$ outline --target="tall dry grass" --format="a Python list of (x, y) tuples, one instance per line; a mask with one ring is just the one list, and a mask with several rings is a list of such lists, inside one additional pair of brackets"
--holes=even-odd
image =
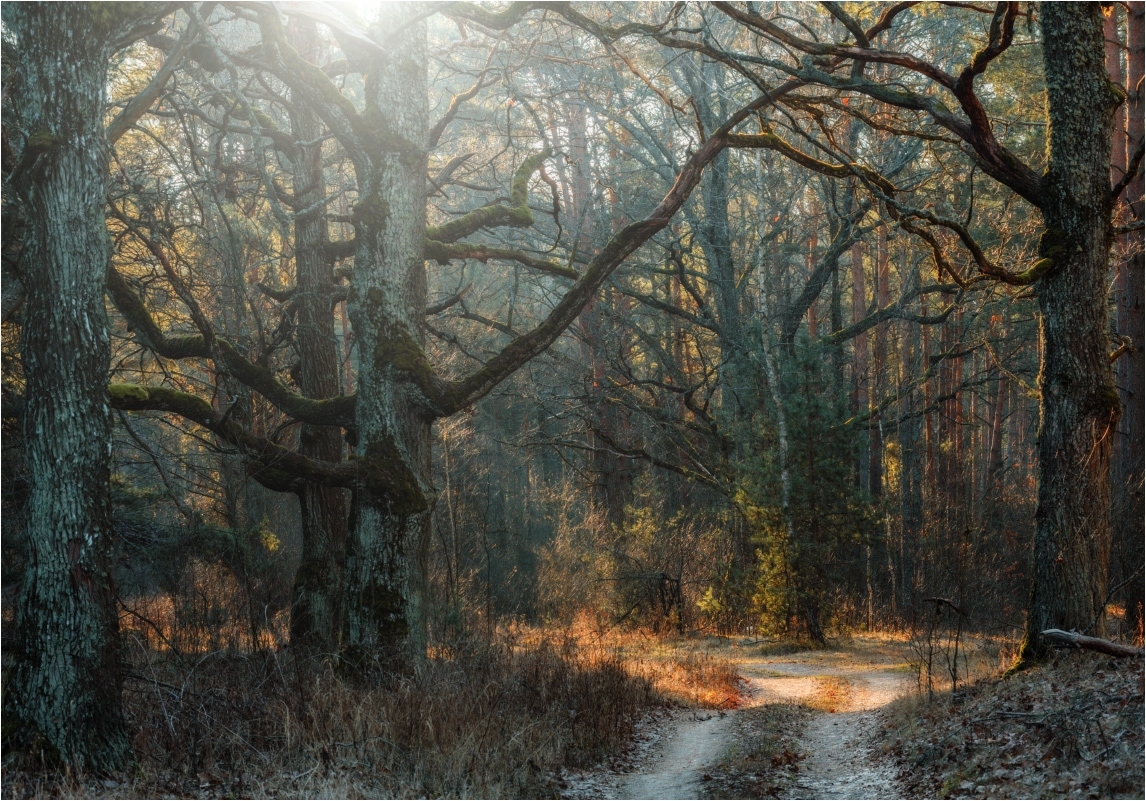
[(356, 671), (327, 665), (316, 671), (293, 663), (288, 650), (180, 652), (136, 642), (124, 697), (138, 763), (136, 769), (114, 777), (73, 776), (7, 764), (3, 783), (4, 797), (501, 797), (554, 796), (559, 769), (588, 767), (626, 747), (639, 720), (652, 709), (676, 701), (712, 706), (735, 705), (739, 680), (733, 665), (700, 651), (632, 634), (604, 638), (510, 627), (489, 638), (466, 639), (436, 647), (424, 662)]

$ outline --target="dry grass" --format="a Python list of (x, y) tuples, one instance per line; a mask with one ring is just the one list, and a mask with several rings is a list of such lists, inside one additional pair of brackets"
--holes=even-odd
[(923, 695), (898, 700), (883, 714), (886, 730), (885, 748), (898, 759), (902, 784), (912, 797), (964, 798), (969, 797), (1020, 798), (1143, 798), (1143, 659), (1113, 660), (1084, 652), (1062, 655), (1054, 664), (1021, 672), (1004, 679), (996, 677), (982, 680), (955, 694), (941, 693), (930, 704)]
[(629, 658), (627, 664), (639, 675), (645, 676), (662, 696), (685, 705), (714, 709), (731, 709), (739, 707), (743, 699), (743, 686), (741, 677), (733, 663), (709, 652), (692, 648), (683, 648), (664, 658)]
[[(659, 634), (640, 629), (597, 628), (583, 618), (561, 634), (565, 639), (577, 643), (576, 648), (612, 653), (622, 660), (629, 671), (648, 680), (665, 700), (686, 706), (713, 709), (737, 708), (743, 700), (743, 682), (736, 665), (736, 656), (730, 651), (728, 639), (723, 637), (696, 637)], [(518, 627), (512, 634), (523, 642), (534, 642), (553, 635), (545, 629)]]
[(803, 701), (804, 705), (821, 712), (834, 713), (847, 709), (850, 704), (852, 693), (852, 683), (847, 679), (840, 676), (820, 676), (815, 678), (817, 686), (814, 695)]
[(3, 782), (3, 797), (349, 797), (553, 797), (561, 768), (586, 768), (620, 751), (629, 743), (635, 724), (652, 709), (676, 702), (713, 707), (734, 706), (739, 700), (739, 678), (733, 665), (686, 643), (669, 644), (634, 633), (598, 638), (509, 627), (492, 642), (472, 641), (435, 649), (433, 657), (414, 667), (377, 669), (365, 675), (336, 675), (328, 668), (315, 675), (296, 669), (286, 651), (189, 653), (137, 648), (124, 697), (139, 765), (134, 770), (111, 778), (49, 774), (7, 761)]
[(803, 759), (800, 736), (812, 713), (808, 707), (795, 704), (779, 703), (756, 706), (740, 712), (734, 723), (734, 745), (729, 755), (709, 771), (701, 785), (701, 798), (764, 799), (779, 798), (789, 789)]

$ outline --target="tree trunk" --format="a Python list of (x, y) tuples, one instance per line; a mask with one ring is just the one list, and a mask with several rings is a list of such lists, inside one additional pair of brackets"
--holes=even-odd
[[(854, 358), (853, 413), (863, 415), (869, 410), (868, 375), (868, 366), (869, 355), (867, 333), (862, 331), (854, 339)], [(864, 267), (863, 242), (857, 242), (851, 246), (851, 267), (852, 289), (853, 323), (865, 319), (867, 312), (867, 306)], [(864, 488), (869, 487), (870, 458), (869, 453), (869, 434), (865, 432), (861, 436), (863, 447), (859, 457), (857, 473), (857, 485)]]
[(1112, 233), (1109, 172), (1113, 116), (1122, 91), (1109, 82), (1105, 71), (1102, 12), (1098, 4), (1048, 3), (1042, 5), (1049, 133), (1049, 163), (1045, 181), (1043, 209), (1045, 228), (1040, 250), (1057, 263), (1038, 283), (1043, 357), (1040, 374), (1041, 410), (1039, 445), (1040, 478), (1032, 570), (1032, 588), (1023, 657), (1038, 658), (1046, 651), (1036, 633), (1049, 628), (1086, 630), (1096, 618), (1100, 634), (1110, 542), (1110, 458), (1120, 407), (1109, 358), (1107, 295), (1108, 259)]
[[(295, 249), (298, 308), (297, 342), (300, 360), (299, 381), (301, 392), (309, 398), (329, 398), (339, 395), (339, 349), (335, 333), (331, 292), (334, 283), (333, 266), (324, 249), (328, 241), (325, 207), (318, 205), (326, 190), (322, 166), (322, 144), (298, 145), (293, 191), (299, 208), (314, 210), (295, 221)], [(342, 605), (347, 529), (346, 490), (305, 482), (298, 492), (302, 525), (302, 556), (293, 587), (290, 626), (292, 646), (306, 656), (336, 655), (342, 624)], [(337, 427), (302, 426), (298, 450), (303, 456), (330, 462), (342, 461), (342, 437)], [(300, 99), (295, 102), (291, 120), (293, 137), (300, 142), (314, 142), (323, 131), (316, 114)], [(319, 40), (313, 20), (294, 20), (288, 34), (302, 57), (317, 64)]]
[(360, 454), (353, 527), (349, 538), (346, 577), (345, 641), (351, 656), (407, 644), (412, 654), (425, 653), (424, 583), (431, 507), (430, 436), (432, 413), (417, 388), (417, 379), (429, 370), (423, 350), (426, 277), (422, 255), (426, 218), (427, 133), (426, 26), (416, 5), (395, 10), (391, 18), (396, 30), (389, 58), (376, 57), (366, 78), (364, 117), (373, 129), (367, 144), (370, 165), (357, 165), (359, 196), (353, 215), (356, 237), (354, 284), (348, 306), (359, 356), (356, 422)]
[(130, 753), (121, 706), (120, 646), (115, 594), (109, 570), (109, 499), (110, 416), (106, 394), (110, 353), (103, 297), (109, 248), (104, 212), (108, 159), (103, 113), (112, 30), (106, 16), (79, 4), (31, 3), (14, 5), (4, 18), (7, 34), (16, 38), (21, 56), (9, 99), (26, 141), (12, 181), (27, 206), (28, 236), (24, 258), (26, 301), (22, 347), (26, 405), (24, 431), (29, 482), (26, 521), (30, 550), (17, 608), (17, 642), (14, 663), (4, 691), (5, 744), (28, 746), (73, 765), (102, 769), (122, 768)]
[[(1114, 519), (1121, 577), (1128, 577), (1143, 564), (1143, 533), (1144, 415), (1143, 387), (1146, 382), (1146, 329), (1144, 325), (1144, 306), (1146, 291), (1146, 262), (1142, 249), (1141, 231), (1126, 236), (1126, 247), (1136, 246), (1131, 256), (1120, 264), (1116, 281), (1117, 332), (1131, 339), (1133, 348), (1117, 361), (1119, 394), (1123, 407), (1112, 472), (1116, 499)], [(1120, 140), (1126, 149), (1120, 164), (1125, 165), (1143, 140), (1144, 128), (1144, 7), (1144, 2), (1130, 2), (1127, 18), (1127, 44), (1128, 52), (1126, 78), (1128, 135)], [(1128, 629), (1136, 632), (1141, 621), (1144, 590), (1141, 572), (1125, 588)], [(1131, 207), (1131, 220), (1142, 220), (1144, 183), (1141, 170), (1125, 191), (1124, 198)]]
[[(898, 426), (898, 436), (900, 452), (900, 470), (899, 481), (901, 538), (899, 575), (900, 608), (914, 608), (910, 592), (915, 586), (915, 571), (917, 547), (923, 527), (923, 464), (918, 448), (921, 428), (919, 418), (906, 415), (911, 397), (907, 396), (900, 403), (901, 420)], [(903, 366), (901, 384), (910, 385), (919, 369), (921, 349), (921, 326), (912, 322), (906, 322), (901, 325), (900, 339), (901, 343), (900, 357)], [(920, 281), (918, 272), (913, 272), (913, 289), (918, 288)]]
[[(883, 321), (876, 326), (873, 348), (873, 372), (872, 405), (877, 406), (881, 403), (886, 390), (885, 386), (887, 369), (887, 351), (889, 322)], [(876, 268), (874, 275), (876, 283), (875, 292), (877, 308), (885, 308), (890, 304), (889, 281), (889, 259), (887, 232), (886, 226), (881, 226), (878, 231)], [(877, 417), (875, 426), (870, 429), (870, 455), (869, 484), (871, 495), (876, 498), (883, 497), (883, 440), (882, 419)]]

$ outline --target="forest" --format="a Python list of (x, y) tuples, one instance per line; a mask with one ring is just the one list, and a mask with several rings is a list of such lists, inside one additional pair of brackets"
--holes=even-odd
[[(2, 5), (2, 442), (3, 780), (5, 797), (1142, 797), (1144, 530), (1143, 3), (1005, 2), (34, 2)], [(725, 750), (701, 755), (701, 731)]]

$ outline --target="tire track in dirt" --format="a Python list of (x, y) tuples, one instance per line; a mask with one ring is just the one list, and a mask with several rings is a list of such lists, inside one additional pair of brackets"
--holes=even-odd
[[(861, 648), (844, 652), (812, 652), (777, 658), (741, 658), (738, 663), (749, 690), (748, 708), (765, 703), (800, 703), (814, 700), (824, 678), (836, 677), (847, 681), (851, 692), (843, 709), (813, 716), (800, 739), (800, 751), (806, 756), (784, 798), (843, 798), (872, 799), (901, 797), (894, 780), (894, 768), (874, 751), (876, 710), (895, 699), (905, 689), (904, 676), (882, 653), (867, 653)], [(737, 712), (688, 711), (661, 722), (653, 743), (627, 772), (596, 783), (596, 792), (569, 794), (574, 797), (603, 797), (629, 799), (678, 799), (698, 797), (706, 769), (720, 761), (734, 744), (733, 725)]]
[[(794, 678), (771, 677), (757, 680), (756, 685), (773, 695), (772, 701), (800, 702), (815, 697), (819, 677), (836, 677), (848, 680), (851, 692), (845, 709), (818, 715), (810, 720), (800, 739), (800, 751), (805, 755), (796, 780), (781, 798), (800, 799), (889, 799), (902, 797), (895, 784), (895, 768), (874, 750), (876, 711), (899, 696), (904, 689), (903, 676), (887, 669), (857, 668), (842, 666), (826, 669), (819, 665), (793, 664), (770, 664), (767, 669), (780, 673), (790, 672), (796, 674)], [(810, 669), (816, 678), (805, 677)]]

